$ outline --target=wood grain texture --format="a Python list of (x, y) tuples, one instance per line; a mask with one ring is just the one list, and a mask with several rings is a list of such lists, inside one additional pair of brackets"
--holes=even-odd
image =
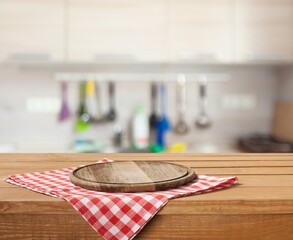
[(73, 171), (70, 175), (70, 179), (74, 184), (83, 188), (93, 190), (105, 192), (149, 192), (174, 188), (187, 184), (197, 178), (197, 177), (193, 170), (181, 165), (155, 161), (122, 161), (118, 162), (113, 162), (101, 164), (92, 164), (81, 167)]
[[(56, 61), (65, 61), (64, 47), (64, 43), (66, 36), (64, 30), (65, 19), (64, 10), (64, 2), (59, 0), (44, 1), (32, 0), (19, 1), (17, 0), (1, 0), (0, 3), (1, 6), (0, 11), (0, 36), (1, 34), (0, 43), (0, 59), (11, 60), (10, 57), (14, 54), (23, 54), (26, 56), (31, 56), (35, 54), (48, 54), (49, 60)], [(21, 60), (35, 60), (29, 57)], [(44, 9), (46, 9), (46, 14), (42, 14)]]
[[(84, 0), (69, 0), (69, 24), (68, 28), (69, 46), (69, 60), (74, 62), (99, 60), (99, 56), (96, 60), (95, 55), (102, 55), (100, 60), (108, 61), (119, 60), (119, 56), (122, 56), (121, 61), (133, 60), (132, 57), (136, 60), (147, 61), (155, 61), (166, 60), (168, 55), (167, 42), (168, 2), (164, 0), (147, 0), (149, 1), (139, 0), (134, 1), (128, 0), (121, 1), (119, 0), (104, 0), (100, 1)], [(130, 59), (126, 59), (128, 55)]]
[(22, 162), (21, 166), (25, 165), (30, 166), (32, 162), (57, 162), (61, 164), (65, 162), (75, 162), (75, 165), (82, 164), (89, 161), (93, 162), (104, 158), (108, 158), (117, 161), (132, 161), (136, 160), (145, 161), (166, 161), (170, 162), (175, 161), (217, 161), (215, 162), (222, 161), (228, 162), (231, 161), (244, 161), (251, 162), (266, 161), (264, 162), (271, 161), (276, 162), (283, 161), (287, 161), (292, 163), (292, 154), (266, 154), (248, 153), (226, 154), (195, 154), (189, 153), (183, 154), (179, 153), (165, 154), (143, 153), (145, 154), (125, 154), (98, 153), (100, 154), (94, 153), (79, 154), (73, 153), (48, 153), (36, 154), (24, 153), (20, 154), (8, 153), (4, 153), (0, 155), (0, 162), (12, 162), (17, 163)]
[[(274, 239), (283, 240), (289, 240), (293, 239), (293, 229), (292, 227), (293, 215), (289, 214), (278, 215), (272, 214), (262, 215), (264, 214), (254, 215), (206, 215), (202, 214), (200, 218), (195, 215), (184, 215), (158, 216), (151, 220), (148, 224), (135, 239), (173, 239), (220, 240), (235, 239), (240, 240), (255, 239), (270, 240)], [(38, 240), (42, 239), (47, 240), (67, 239), (74, 240), (90, 240), (101, 239), (87, 223), (78, 215), (69, 215), (65, 214), (60, 216), (52, 215), (47, 215), (45, 219), (38, 215), (34, 216), (28, 215), (16, 216), (18, 215), (10, 215), (5, 218), (0, 215), (0, 239), (7, 240), (7, 239)]]
[(183, 0), (185, 1), (169, 0), (169, 15), (168, 38), (168, 47), (171, 60), (186, 61), (233, 61), (235, 52), (233, 40), (233, 25), (234, 21), (233, 17), (234, 5), (234, 0), (211, 0), (205, 1)]
[[(236, 25), (235, 32), (236, 40), (235, 38), (237, 54), (237, 60), (242, 62), (248, 60), (256, 61), (280, 60), (286, 61), (287, 60), (292, 60), (293, 56), (293, 48), (290, 40), (293, 36), (293, 30), (292, 26), (293, 18), (293, 0), (238, 0), (236, 6), (236, 12), (235, 19)], [(277, 39), (276, 36), (283, 36)]]
[[(0, 174), (2, 178), (10, 174), (54, 169), (89, 164), (103, 158), (107, 158), (119, 161), (161, 161), (177, 163), (191, 168), (197, 173), (221, 176), (236, 175), (239, 179), (239, 185), (231, 188), (205, 194), (185, 197), (172, 200), (151, 220), (136, 239), (240, 239), (293, 239), (293, 173), (292, 169), (293, 163), (293, 154), (156, 154), (6, 154), (0, 154)], [(0, 239), (99, 239), (99, 237), (92, 229), (68, 203), (60, 199), (53, 198), (5, 183), (4, 181), (0, 181)]]

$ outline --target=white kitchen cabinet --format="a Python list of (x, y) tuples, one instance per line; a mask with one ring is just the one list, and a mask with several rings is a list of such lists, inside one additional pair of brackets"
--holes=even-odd
[(234, 24), (235, 0), (169, 0), (169, 28), (168, 33), (169, 45), (169, 55), (171, 60), (180, 61), (190, 60), (197, 61), (206, 61), (210, 62), (217, 61), (233, 61), (235, 51)]
[(50, 60), (55, 61), (64, 61), (64, 4), (63, 0), (52, 0), (48, 1), (42, 0), (0, 0), (0, 61), (46, 61)]
[(167, 46), (167, 1), (163, 0), (73, 0), (69, 0), (69, 50), (69, 60), (73, 62), (80, 61), (84, 62), (99, 61), (155, 61), (162, 61), (166, 58)]
[(269, 61), (273, 60), (278, 61), (287, 61), (293, 59), (293, 0), (237, 0), (236, 17), (236, 28), (237, 60), (241, 62), (250, 61)]

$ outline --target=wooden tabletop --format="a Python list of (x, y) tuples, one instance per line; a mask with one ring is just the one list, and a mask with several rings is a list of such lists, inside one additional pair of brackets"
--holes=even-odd
[[(0, 175), (2, 179), (6, 176), (12, 174), (56, 169), (84, 164), (89, 164), (106, 157), (117, 161), (122, 160), (158, 160), (181, 164), (192, 168), (198, 174), (218, 176), (238, 176), (239, 184), (231, 188), (210, 193), (171, 200), (147, 225), (138, 236), (138, 239), (232, 239), (284, 239), (288, 240), (293, 239), (293, 154), (173, 154), (0, 154)], [(98, 235), (67, 202), (38, 193), (0, 181), (0, 239), (99, 239)]]

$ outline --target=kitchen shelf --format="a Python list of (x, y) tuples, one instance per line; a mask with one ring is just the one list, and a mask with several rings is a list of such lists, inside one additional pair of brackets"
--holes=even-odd
[(57, 81), (83, 81), (87, 80), (102, 81), (163, 81), (161, 82), (170, 81), (176, 81), (180, 76), (184, 76), (187, 81), (193, 81), (197, 82), (204, 78), (209, 82), (224, 82), (230, 80), (230, 75), (226, 73), (178, 73), (138, 73), (131, 72), (133, 73), (117, 72), (113, 73), (109, 72), (100, 73), (90, 72), (84, 72), (80, 73), (56, 73), (53, 78)]
[(191, 60), (185, 61), (90, 61), (86, 62), (78, 61), (47, 61), (34, 61), (30, 60), (18, 61), (11, 61), (0, 59), (0, 67), (11, 66), (29, 67), (34, 68), (34, 67), (38, 68), (42, 67), (47, 68), (55, 67), (60, 68), (67, 68), (79, 66), (92, 68), (96, 67), (111, 66), (117, 66), (121, 67), (125, 66), (146, 67), (163, 67), (168, 68), (177, 67), (241, 67), (274, 67), (293, 66), (293, 61), (289, 60), (284, 61), (272, 60), (259, 60), (233, 61), (195, 61)]

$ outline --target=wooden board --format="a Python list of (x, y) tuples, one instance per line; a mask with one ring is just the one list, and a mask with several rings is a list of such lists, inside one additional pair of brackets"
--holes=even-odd
[(275, 119), (274, 123), (273, 134), (277, 137), (283, 140), (289, 141), (293, 141), (293, 102), (279, 102), (276, 107), (275, 114)]
[[(32, 172), (58, 169), (93, 163), (100, 159), (107, 158), (117, 161), (162, 161), (175, 163), (193, 168), (197, 174), (201, 174), (221, 176), (237, 176), (239, 180), (239, 185), (226, 189), (209, 193), (173, 199), (162, 209), (156, 215), (144, 228), (136, 238), (141, 239), (190, 239), (205, 240), (210, 239), (217, 240), (232, 239), (293, 240), (292, 224), (293, 220), (293, 154), (140, 154), (93, 154), (51, 153), (49, 154), (0, 154), (0, 173), (1, 179), (10, 174)], [(0, 181), (0, 240), (13, 239), (43, 239), (58, 240), (85, 239), (89, 240), (102, 239), (66, 201), (41, 194)]]
[[(292, 226), (293, 218), (293, 214), (256, 214), (236, 215), (232, 214), (226, 215), (206, 215), (201, 215), (196, 214), (192, 215), (184, 215), (180, 214), (168, 215), (158, 215), (147, 224), (134, 240), (144, 239), (153, 240), (168, 240), (172, 239), (177, 240), (246, 240), (250, 239), (255, 240), (293, 240), (293, 230)], [(79, 214), (62, 214), (57, 215), (48, 214), (44, 217), (37, 215), (22, 214), (22, 215), (9, 214), (5, 218), (0, 216), (0, 240), (9, 240), (13, 239), (18, 240), (92, 240), (105, 240), (99, 236)]]
[(196, 174), (190, 168), (176, 164), (167, 163), (158, 161), (122, 161), (120, 162), (113, 162), (101, 164), (97, 163), (81, 167), (73, 171), (70, 176), (71, 181), (76, 185), (87, 189), (106, 192), (145, 192), (163, 190), (174, 188), (184, 185), (196, 179)]

